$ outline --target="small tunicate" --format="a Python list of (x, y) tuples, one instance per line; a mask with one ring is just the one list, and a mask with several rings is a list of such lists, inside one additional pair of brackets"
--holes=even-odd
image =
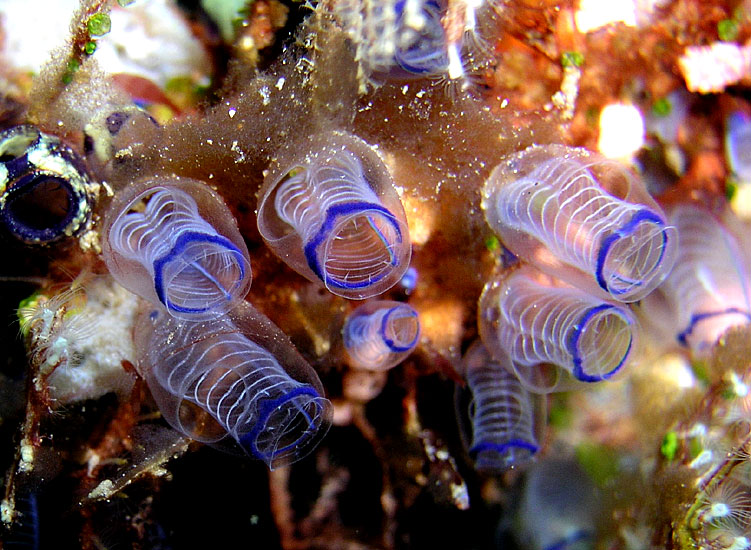
[(350, 367), (374, 370), (386, 370), (396, 365), (406, 358), (414, 349), (419, 339), (420, 329), (418, 314), (412, 307), (406, 304), (392, 301), (375, 301), (363, 304), (350, 313), (345, 322), (342, 332), (347, 361)]
[(531, 550), (584, 550), (593, 548), (600, 502), (599, 492), (592, 481), (576, 462), (570, 459), (549, 458), (532, 465), (527, 473), (517, 514), (516, 535), (521, 547)]
[(360, 64), (360, 69), (367, 78), (376, 81), (392, 78), (409, 78), (438, 75), (447, 71), (449, 63), (447, 39), (441, 19), (446, 11), (442, 1), (435, 0), (341, 0), (329, 3), (335, 18), (354, 45), (356, 58)]
[(22, 241), (31, 244), (44, 244), (81, 233), (90, 226), (92, 209), (100, 187), (89, 176), (83, 162), (75, 152), (56, 137), (42, 132), (32, 125), (19, 125), (0, 132), (0, 220), (10, 234)]
[(504, 354), (492, 358), (484, 345), (478, 340), (467, 351), (462, 362), (462, 373), (467, 382), (472, 398), (470, 413), (472, 436), (469, 452), (475, 463), (475, 467), (479, 472), (500, 473), (508, 469), (526, 464), (535, 456), (539, 448), (535, 431), (535, 397), (526, 390), (513, 372), (510, 358)]
[(105, 166), (117, 160), (124, 150), (132, 146), (134, 141), (141, 141), (144, 135), (155, 132), (158, 128), (156, 120), (146, 111), (135, 105), (131, 105), (109, 110), (104, 109), (94, 115), (84, 128), (84, 153), (90, 165), (97, 167)]
[(378, 154), (366, 143), (355, 136), (339, 132), (327, 132), (313, 137), (306, 145), (293, 147), (281, 153), (265, 179), (258, 207), (258, 228), (267, 245), (294, 270), (314, 282), (322, 282), (332, 293), (351, 299), (363, 299), (381, 294), (399, 282), (409, 265), (411, 246), (403, 207), (394, 187), (390, 173)]
[(139, 354), (137, 370), (146, 381), (165, 419), (176, 429), (187, 436), (232, 452), (240, 451), (265, 461), (271, 469), (300, 459), (313, 450), (330, 426), (332, 410), (331, 403), (323, 397), (323, 388), (315, 372), (296, 351), (287, 337), (270, 321), (247, 303), (243, 303), (227, 315), (204, 322), (177, 320), (162, 310), (147, 308), (136, 324), (134, 339)]
[(121, 191), (106, 212), (103, 228), (103, 257), (112, 275), (124, 287), (155, 304), (162, 304), (173, 316), (194, 320), (209, 319), (225, 313), (245, 297), (251, 282), (251, 269), (248, 251), (232, 214), (219, 196), (201, 182), (187, 179), (155, 177), (140, 182)]
[(669, 221), (677, 228), (679, 237), (678, 258), (671, 273), (659, 290), (667, 297), (672, 307), (677, 326), (674, 333), (681, 344), (690, 347), (695, 353), (709, 350), (729, 327), (751, 323), (751, 274), (747, 259), (736, 237), (719, 220), (703, 207), (691, 204), (680, 204), (669, 210)]
[(538, 371), (531, 368), (541, 364), (552, 364), (567, 372), (577, 381), (590, 383), (611, 379), (626, 364), (635, 347), (637, 324), (632, 312), (625, 305), (601, 299), (541, 272), (527, 264), (486, 284), (479, 303), (479, 329), (482, 340), (492, 354), (501, 357), (505, 351), (510, 356), (520, 377), (530, 387), (542, 392), (560, 388), (561, 380), (546, 382), (536, 379)]
[(738, 180), (743, 183), (747, 183), (751, 182), (751, 116), (742, 111), (735, 111), (728, 116), (726, 121), (725, 142), (725, 153), (729, 169)]
[(616, 163), (584, 149), (555, 145), (530, 147), (505, 159), (491, 174), (484, 186), (482, 206), (488, 223), (513, 253), (542, 270), (582, 288), (622, 302), (632, 302), (643, 298), (663, 281), (673, 264), (677, 244), (674, 229), (667, 224), (664, 213), (649, 195), (640, 180)]

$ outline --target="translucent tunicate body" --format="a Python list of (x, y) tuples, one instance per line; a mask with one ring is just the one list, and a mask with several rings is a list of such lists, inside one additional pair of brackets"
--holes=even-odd
[(103, 233), (103, 256), (111, 273), (121, 285), (153, 303), (165, 306), (172, 316), (187, 319), (209, 319), (225, 313), (245, 297), (251, 282), (251, 269), (248, 251), (230, 211), (221, 199), (203, 183), (193, 180), (170, 178), (153, 178), (122, 190), (106, 212)]
[(414, 349), (419, 339), (420, 329), (418, 314), (412, 307), (406, 304), (392, 301), (376, 301), (361, 305), (350, 313), (345, 322), (342, 333), (348, 363), (351, 367), (375, 370), (386, 370), (396, 365), (406, 358)]
[(322, 282), (332, 293), (351, 299), (363, 299), (383, 293), (399, 281), (409, 266), (411, 247), (404, 210), (386, 166), (374, 150), (357, 137), (339, 132), (328, 132), (312, 137), (308, 143), (283, 151), (264, 181), (258, 208), (258, 228), (267, 245), (292, 268), (310, 280)]
[(323, 395), (323, 389), (315, 372), (296, 351), (286, 336), (270, 321), (246, 302), (227, 315), (204, 322), (182, 321), (168, 315), (165, 311), (150, 308), (142, 314), (136, 326), (135, 343), (139, 353), (137, 370), (145, 379), (165, 419), (176, 429), (191, 438), (229, 450), (240, 450), (264, 461), (272, 468), (298, 460), (310, 452), (329, 429), (331, 418), (331, 404)]
[(355, 47), (355, 58), (360, 62), (361, 70), (369, 78), (376, 80), (388, 78), (404, 78), (436, 75), (446, 71), (449, 64), (446, 33), (440, 21), (445, 11), (441, 1), (434, 0), (339, 0), (329, 2), (331, 11)]
[(550, 382), (536, 379), (540, 372), (532, 367), (547, 363), (555, 365), (569, 374), (577, 381), (590, 383), (610, 379), (625, 365), (635, 347), (637, 324), (631, 311), (624, 305), (601, 299), (549, 276), (526, 264), (486, 285), (479, 303), (479, 329), (482, 340), (494, 356), (502, 357), (505, 352), (510, 356), (521, 379), (530, 387), (541, 392), (559, 388), (560, 379)]
[(593, 548), (600, 505), (600, 494), (592, 481), (574, 459), (549, 458), (532, 465), (528, 471), (525, 480), (515, 525), (516, 535), (521, 547), (533, 550), (585, 550)]
[(95, 183), (87, 171), (83, 161), (71, 148), (64, 144), (55, 136), (44, 133), (32, 125), (21, 125), (5, 129), (0, 134), (0, 223), (16, 238), (28, 244), (45, 244), (82, 233), (90, 227), (92, 210), (98, 194), (99, 184)]
[(677, 322), (676, 337), (680, 343), (689, 347), (695, 352), (706, 351), (714, 345), (722, 334), (732, 326), (751, 323), (751, 282), (748, 261), (737, 239), (719, 220), (703, 207), (691, 203), (674, 206), (669, 212), (669, 221), (677, 228), (679, 237), (679, 252), (677, 261), (670, 275), (660, 288), (671, 304)]
[(489, 224), (513, 253), (542, 270), (582, 288), (625, 302), (637, 301), (649, 293), (664, 280), (673, 264), (677, 244), (674, 229), (667, 224), (664, 213), (648, 194), (642, 182), (616, 163), (583, 149), (556, 145), (530, 147), (506, 159), (494, 169), (484, 186), (482, 206)]
[(725, 152), (728, 165), (734, 176), (742, 183), (751, 183), (751, 116), (743, 111), (734, 111), (727, 118), (725, 136)]
[(469, 348), (462, 361), (462, 372), (472, 395), (470, 414), (472, 429), (472, 437), (469, 453), (474, 460), (476, 469), (483, 472), (500, 473), (512, 467), (518, 467), (530, 461), (535, 455), (539, 448), (535, 431), (535, 397), (528, 392), (513, 372), (510, 358), (504, 354), (492, 358), (484, 345), (478, 341)]

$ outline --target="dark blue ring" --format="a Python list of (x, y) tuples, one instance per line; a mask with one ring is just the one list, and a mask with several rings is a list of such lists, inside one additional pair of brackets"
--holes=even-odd
[[(308, 265), (318, 278), (325, 282), (326, 286), (343, 289), (358, 289), (370, 286), (385, 277), (385, 273), (375, 279), (360, 283), (350, 284), (343, 283), (333, 279), (323, 272), (317, 257), (318, 247), (325, 242), (339, 216), (352, 214), (370, 210), (374, 210), (384, 215), (393, 226), (397, 233), (398, 243), (402, 243), (402, 236), (397, 219), (391, 212), (382, 206), (374, 203), (360, 202), (335, 204), (326, 211), (326, 217), (321, 227), (304, 247), (304, 252)], [(392, 262), (395, 267), (397, 264)]]
[(483, 441), (475, 445), (469, 450), (470, 456), (474, 459), (479, 452), (490, 450), (503, 454), (507, 450), (513, 448), (517, 448), (529, 450), (533, 454), (537, 453), (539, 447), (532, 443), (518, 438), (514, 438), (502, 443), (496, 443)]
[[(606, 236), (601, 241), (597, 256), (596, 269), (596, 279), (600, 287), (607, 292), (614, 295), (619, 295), (627, 292), (631, 289), (618, 290), (609, 288), (603, 274), (605, 260), (612, 245), (618, 240), (632, 233), (641, 221), (649, 221), (654, 223), (659, 226), (665, 226), (665, 221), (652, 211), (645, 209), (641, 209), (635, 213), (629, 221), (620, 228)], [(668, 238), (667, 234), (663, 231), (663, 240), (661, 252), (656, 265), (660, 264), (664, 255)], [(641, 281), (634, 286), (642, 285)]]
[[(414, 347), (419, 336), (419, 330), (416, 334), (414, 339), (410, 343), (405, 346), (401, 346), (395, 345), (394, 341), (386, 336), (386, 327), (389, 317), (393, 312), (402, 307), (403, 306), (396, 306), (391, 308), (384, 314), (379, 330), (379, 334), (385, 343), (392, 352), (397, 352), (397, 353), (409, 351)], [(418, 317), (416, 311), (411, 310), (412, 317)]]
[[(10, 183), (3, 206), (0, 210), (0, 216), (8, 229), (19, 238), (26, 241), (51, 242), (64, 236), (64, 230), (73, 220), (79, 214), (77, 206), (81, 197), (72, 187), (68, 181), (58, 175), (45, 172), (31, 171), (31, 172)], [(21, 223), (11, 215), (12, 205), (14, 201), (29, 193), (33, 192), (36, 186), (51, 180), (57, 181), (66, 192), (67, 198), (66, 214), (63, 219), (53, 226), (42, 229), (36, 229)]]
[(688, 346), (687, 339), (690, 334), (697, 323), (711, 317), (729, 314), (741, 314), (747, 317), (751, 323), (751, 313), (737, 308), (729, 308), (722, 311), (701, 313), (692, 315), (689, 322), (688, 327), (677, 335), (677, 339), (679, 343), (685, 346)]
[(165, 265), (177, 258), (183, 251), (188, 244), (194, 241), (215, 243), (223, 246), (236, 256), (240, 270), (240, 281), (244, 278), (245, 274), (244, 257), (240, 250), (228, 239), (219, 235), (214, 235), (193, 231), (189, 231), (181, 234), (178, 238), (173, 246), (168, 253), (153, 262), (153, 267), (155, 275), (155, 288), (158, 298), (168, 309), (182, 313), (197, 313), (207, 311), (211, 307), (199, 308), (187, 308), (175, 305), (166, 300), (163, 283), (163, 270)]
[(592, 317), (601, 311), (609, 309), (615, 309), (615, 306), (608, 304), (603, 304), (588, 309), (574, 327), (574, 329), (567, 339), (567, 345), (568, 351), (572, 357), (574, 367), (573, 372), (574, 377), (579, 380), (585, 382), (596, 382), (609, 379), (623, 366), (630, 352), (633, 342), (633, 336), (630, 340), (628, 347), (621, 360), (616, 367), (609, 372), (599, 376), (590, 375), (584, 372), (582, 365), (582, 358), (579, 352), (578, 345), (583, 329)]
[[(260, 406), (258, 419), (253, 425), (252, 429), (245, 435), (241, 437), (239, 441), (242, 446), (250, 451), (252, 455), (263, 460), (274, 457), (265, 455), (257, 447), (257, 439), (261, 432), (265, 429), (268, 418), (279, 406), (301, 395), (308, 395), (314, 398), (320, 398), (319, 394), (311, 385), (303, 385), (283, 395), (276, 399), (268, 400), (263, 400)], [(296, 440), (283, 448), (275, 450), (274, 455), (279, 455), (301, 444), (315, 433), (314, 429), (315, 427), (307, 413), (303, 412), (308, 420), (308, 429)]]

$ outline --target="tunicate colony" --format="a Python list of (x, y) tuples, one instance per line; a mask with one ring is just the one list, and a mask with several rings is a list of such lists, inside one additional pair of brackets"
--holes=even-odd
[[(584, 148), (539, 144), (499, 159), (480, 190), (483, 215), (514, 261), (499, 266), (478, 300), (479, 339), (468, 349), (458, 371), (472, 397), (468, 451), (479, 471), (497, 473), (535, 459), (541, 444), (540, 394), (599, 383), (621, 375), (639, 352), (641, 299), (647, 308), (673, 308), (674, 326), (669, 329), (676, 342), (698, 353), (713, 345), (729, 327), (751, 321), (748, 262), (731, 214), (692, 204), (669, 205), (666, 213), (651, 197), (637, 174)], [(82, 159), (55, 137), (24, 124), (0, 133), (0, 164), (3, 187), (0, 218), (8, 232), (27, 244), (47, 243), (88, 231), (95, 222), (101, 236), (102, 258), (116, 281), (146, 301), (135, 327), (139, 374), (145, 379), (165, 419), (181, 433), (226, 450), (253, 455), (274, 468), (310, 454), (330, 426), (332, 409), (318, 376), (284, 333), (245, 299), (253, 279), (248, 248), (228, 205), (206, 182), (190, 177), (161, 175), (139, 178), (118, 189), (99, 220), (91, 217), (96, 207), (92, 179)], [(289, 146), (271, 152), (257, 200), (257, 228), (268, 249), (302, 277), (348, 300), (366, 300), (382, 295), (399, 283), (413, 289), (412, 248), (405, 209), (384, 152), (366, 139), (332, 123), (333, 129), (318, 129)], [(350, 311), (341, 328), (346, 364), (355, 369), (386, 370), (402, 362), (420, 343), (419, 313), (407, 303), (377, 299)], [(405, 79), (448, 71), (449, 46), (440, 23), (441, 2), (396, 2), (395, 26), (402, 37), (389, 61), (377, 56), (362, 63), (370, 84), (390, 79)], [(117, 116), (98, 117), (87, 128), (87, 158), (104, 172), (116, 170), (112, 144), (123, 122), (138, 110)], [(36, 208), (51, 202), (50, 223), (40, 223)], [(730, 135), (743, 133), (741, 114), (729, 120)], [(96, 124), (106, 127), (111, 141), (92, 138)], [(349, 26), (345, 1), (336, 15)], [(734, 162), (738, 176), (746, 174), (742, 159)], [(581, 532), (591, 538), (588, 514)], [(741, 159), (736, 147), (728, 147), (730, 158)], [(525, 501), (542, 498), (529, 489)], [(423, 13), (422, 26), (415, 24), (415, 13)], [(552, 548), (546, 539), (534, 547)], [(144, 127), (152, 123), (139, 114)]]

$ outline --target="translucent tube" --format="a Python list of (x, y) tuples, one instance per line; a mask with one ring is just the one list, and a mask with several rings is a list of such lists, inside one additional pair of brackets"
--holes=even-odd
[(216, 445), (227, 450), (240, 450), (264, 461), (272, 468), (298, 460), (310, 452), (329, 429), (331, 418), (331, 404), (323, 395), (323, 389), (315, 372), (300, 356), (284, 334), (266, 318), (248, 304), (244, 303), (228, 315), (205, 322), (178, 321), (162, 310), (150, 309), (141, 316), (135, 331), (135, 341), (139, 354), (137, 370), (145, 379), (165, 419), (178, 431), (196, 440)]
[(625, 306), (600, 299), (525, 265), (506, 276), (487, 284), (479, 301), (479, 327), (481, 338), (492, 354), (500, 358), (505, 351), (509, 354), (522, 378), (529, 381), (525, 369), (544, 363), (553, 364), (567, 372), (576, 380), (589, 383), (610, 379), (626, 364), (635, 346), (637, 324), (631, 311)]
[(680, 343), (691, 348), (695, 352), (706, 351), (714, 345), (723, 333), (733, 326), (748, 324), (751, 320), (751, 294), (748, 262), (735, 236), (728, 231), (718, 219), (705, 209), (697, 205), (683, 204), (673, 207), (669, 212), (670, 223), (676, 226), (680, 240), (678, 259), (670, 275), (660, 289), (672, 304), (678, 324), (676, 337)]
[(409, 78), (438, 75), (447, 71), (449, 64), (447, 38), (441, 20), (445, 12), (445, 3), (434, 0), (380, 0), (376, 2), (357, 0), (339, 0), (329, 2), (332, 13), (355, 47), (355, 59), (359, 61), (363, 75), (375, 81), (393, 78)]
[(467, 351), (462, 362), (462, 373), (467, 382), (473, 399), (470, 409), (472, 428), (472, 439), (469, 451), (478, 471), (500, 473), (512, 467), (518, 467), (530, 461), (539, 449), (534, 427), (535, 415), (534, 397), (526, 390), (513, 372), (510, 358), (505, 354), (492, 358), (481, 341), (477, 341)]
[(742, 183), (751, 183), (751, 115), (742, 111), (734, 111), (726, 118), (725, 143), (725, 153), (728, 166), (733, 175)]
[(396, 193), (388, 170), (374, 150), (357, 137), (339, 132), (316, 135), (304, 148), (294, 147), (284, 152), (266, 178), (260, 196), (258, 211), (258, 228), (268, 246), (291, 267), (311, 281), (321, 281), (332, 293), (351, 299), (363, 299), (383, 293), (397, 283), (409, 266), (411, 248), (404, 210)]
[(351, 367), (375, 370), (387, 370), (404, 360), (414, 349), (419, 339), (420, 329), (418, 314), (412, 307), (406, 304), (392, 301), (377, 301), (364, 304), (352, 311), (345, 322), (342, 333), (348, 363)]
[(651, 198), (641, 182), (619, 165), (584, 149), (555, 145), (531, 147), (507, 159), (494, 169), (484, 186), (482, 206), (489, 224), (513, 253), (554, 276), (586, 289), (623, 302), (634, 302), (645, 296), (663, 281), (672, 267), (677, 244), (674, 229), (668, 225), (663, 212)]
[(208, 319), (224, 314), (245, 297), (251, 282), (251, 269), (248, 251), (230, 211), (217, 195), (201, 182), (190, 180), (155, 178), (123, 191), (107, 211), (104, 224), (103, 257), (114, 278), (126, 288), (155, 304), (162, 304), (175, 317), (195, 320)]
[(532, 550), (584, 550), (594, 548), (598, 516), (601, 510), (601, 496), (597, 488), (574, 459), (547, 458), (532, 465), (526, 475), (514, 527), (520, 547)]

